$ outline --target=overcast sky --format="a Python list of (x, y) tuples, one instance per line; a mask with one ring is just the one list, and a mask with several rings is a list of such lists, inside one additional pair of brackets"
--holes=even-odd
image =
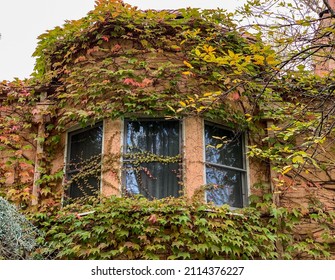
[[(32, 56), (37, 44), (37, 37), (46, 31), (52, 29), (56, 26), (61, 26), (65, 20), (79, 19), (87, 14), (87, 12), (94, 8), (94, 0), (0, 0), (0, 31), (1, 35), (0, 44), (0, 81), (5, 80), (12, 80), (15, 76), (21, 79), (28, 78), (33, 71), (35, 61)], [(166, 0), (124, 0), (129, 4), (137, 6), (141, 9), (175, 9), (185, 7), (210, 8), (215, 8), (219, 7), (224, 9), (231, 10), (245, 2), (241, 0)]]

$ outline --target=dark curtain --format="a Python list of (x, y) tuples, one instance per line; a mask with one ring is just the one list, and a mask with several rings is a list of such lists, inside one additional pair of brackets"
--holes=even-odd
[[(127, 193), (134, 194), (141, 194), (150, 199), (157, 198), (162, 198), (170, 196), (179, 197), (180, 190), (179, 181), (181, 180), (180, 175), (180, 162), (164, 162), (165, 157), (174, 157), (180, 155), (180, 123), (177, 121), (126, 121), (125, 158), (125, 188)], [(163, 161), (155, 159), (155, 155), (160, 156)]]

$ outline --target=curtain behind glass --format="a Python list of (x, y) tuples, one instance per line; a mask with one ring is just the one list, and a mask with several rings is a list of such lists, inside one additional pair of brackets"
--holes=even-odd
[[(126, 121), (126, 127), (125, 170), (125, 188), (127, 193), (136, 194), (141, 194), (150, 199), (155, 198), (162, 198), (170, 196), (179, 197), (180, 188), (179, 184), (180, 178), (180, 160), (178, 156), (180, 155), (180, 123), (177, 121)], [(170, 162), (166, 163), (162, 162), (169, 157), (176, 157), (176, 162)], [(159, 155), (160, 159), (154, 158)]]

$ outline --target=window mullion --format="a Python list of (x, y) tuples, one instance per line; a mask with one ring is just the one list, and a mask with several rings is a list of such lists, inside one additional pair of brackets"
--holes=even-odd
[(227, 169), (235, 171), (243, 172), (247, 172), (245, 171), (247, 170), (239, 168), (231, 166), (224, 165), (216, 163), (209, 162), (205, 162), (206, 165), (208, 165), (221, 168)]

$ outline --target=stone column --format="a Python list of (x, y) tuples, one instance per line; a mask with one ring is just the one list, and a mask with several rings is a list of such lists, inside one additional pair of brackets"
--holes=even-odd
[(204, 123), (202, 118), (196, 117), (186, 117), (183, 123), (184, 127), (183, 132), (184, 130), (183, 157), (183, 169), (184, 185), (185, 195), (189, 198), (191, 198), (197, 189), (205, 184), (205, 177), (204, 154)]

